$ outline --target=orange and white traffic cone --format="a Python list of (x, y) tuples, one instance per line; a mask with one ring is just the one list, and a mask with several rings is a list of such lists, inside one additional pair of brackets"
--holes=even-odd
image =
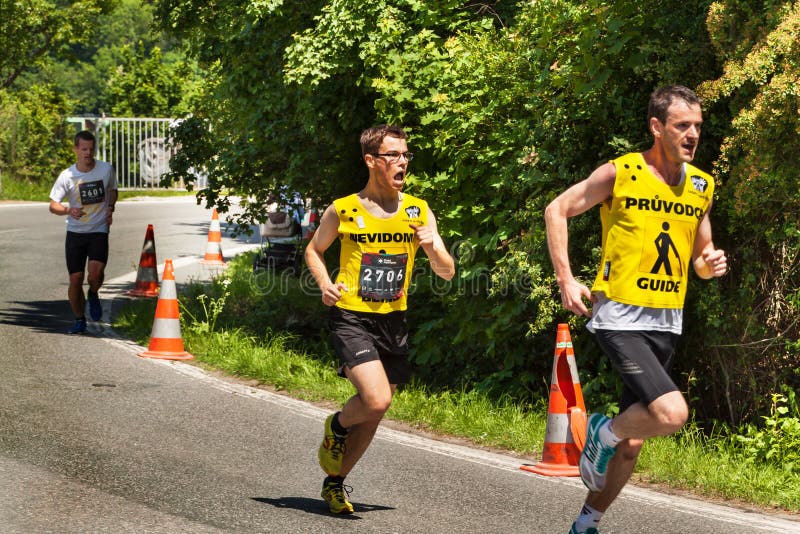
[(522, 465), (521, 469), (547, 476), (579, 476), (578, 464), (585, 440), (587, 416), (576, 364), (568, 324), (559, 324), (557, 334), (549, 401), (545, 440), (542, 455), (542, 461), (534, 465)]
[(226, 266), (222, 253), (221, 246), (221, 232), (218, 213), (215, 207), (212, 213), (212, 220), (209, 228), (207, 245), (204, 257), (199, 263), (209, 265)]
[(147, 228), (144, 242), (140, 258), (135, 285), (133, 289), (127, 292), (127, 295), (135, 296), (154, 297), (158, 295), (159, 289), (156, 254), (153, 225), (149, 224)]
[(154, 320), (148, 350), (139, 353), (139, 357), (173, 360), (189, 360), (194, 356), (184, 350), (180, 329), (180, 316), (172, 260), (168, 259), (165, 264), (161, 287), (156, 307)]

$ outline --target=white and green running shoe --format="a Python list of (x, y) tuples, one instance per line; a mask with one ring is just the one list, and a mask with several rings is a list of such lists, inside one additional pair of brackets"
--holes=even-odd
[(590, 491), (599, 492), (604, 488), (608, 463), (616, 452), (616, 448), (603, 444), (599, 436), (599, 429), (610, 420), (606, 416), (599, 414), (591, 414), (588, 420), (586, 437), (586, 441), (579, 462), (579, 469), (582, 481)]
[(597, 528), (593, 527), (589, 527), (588, 529), (579, 531), (576, 526), (576, 523), (573, 523), (571, 528), (569, 532), (569, 534), (599, 534), (599, 532)]

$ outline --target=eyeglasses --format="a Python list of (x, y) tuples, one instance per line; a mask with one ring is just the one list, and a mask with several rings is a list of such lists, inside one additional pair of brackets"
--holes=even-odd
[(406, 161), (410, 162), (414, 158), (414, 154), (411, 152), (402, 152), (404, 153), (396, 152), (391, 152), (387, 153), (375, 153), (371, 155), (376, 156), (384, 156), (390, 161), (394, 162), (399, 160), (401, 156), (405, 157)]

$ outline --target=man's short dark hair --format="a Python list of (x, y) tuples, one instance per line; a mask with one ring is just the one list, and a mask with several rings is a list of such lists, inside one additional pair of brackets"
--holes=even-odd
[(406, 139), (409, 137), (402, 128), (392, 125), (382, 124), (367, 129), (362, 132), (360, 139), (362, 153), (362, 157), (367, 154), (374, 154), (378, 152), (385, 137), (392, 137), (400, 139)]
[(648, 108), (647, 121), (649, 130), (649, 125), (650, 119), (654, 117), (658, 119), (662, 124), (666, 124), (668, 109), (675, 99), (682, 100), (690, 105), (701, 105), (701, 99), (690, 89), (681, 85), (668, 85), (657, 89), (651, 94)]
[(96, 141), (95, 136), (91, 132), (87, 130), (82, 130), (77, 133), (74, 138), (74, 146), (78, 146), (80, 140), (90, 141), (94, 144)]

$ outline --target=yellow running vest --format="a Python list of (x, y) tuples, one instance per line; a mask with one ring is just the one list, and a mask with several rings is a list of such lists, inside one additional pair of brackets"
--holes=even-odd
[(427, 225), (428, 206), (425, 201), (404, 193), (397, 212), (392, 218), (384, 219), (375, 217), (368, 212), (355, 194), (335, 200), (333, 204), (339, 217), (338, 229), (341, 246), (339, 272), (335, 280), (345, 284), (348, 289), (336, 305), (346, 310), (376, 313), (386, 313), (407, 309), (407, 292), (416, 252), (419, 244), (409, 224)]
[(612, 161), (616, 168), (616, 177), (612, 198), (601, 205), (600, 211), (602, 227), (602, 256), (599, 271), (592, 288), (592, 292), (603, 291), (608, 298), (621, 303), (658, 308), (683, 308), (693, 247), (698, 227), (712, 200), (714, 188), (713, 177), (688, 164), (685, 165), (686, 177), (678, 186), (669, 186), (652, 174), (640, 153), (630, 153)]

